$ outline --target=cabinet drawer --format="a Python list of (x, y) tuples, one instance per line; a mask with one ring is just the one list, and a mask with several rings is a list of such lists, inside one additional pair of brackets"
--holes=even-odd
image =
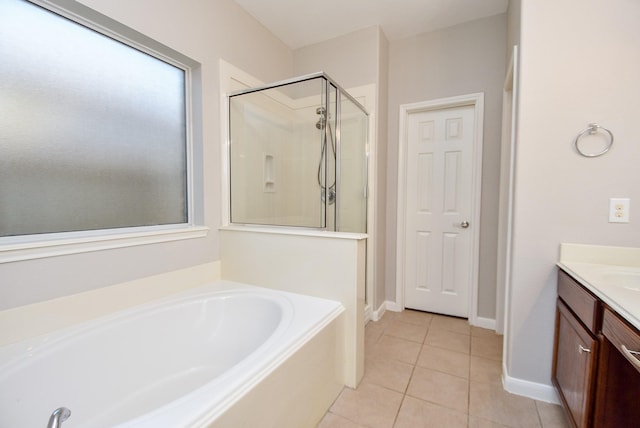
[(594, 334), (598, 333), (600, 314), (601, 313), (599, 300), (573, 279), (568, 274), (561, 270), (558, 270), (558, 295), (575, 314), (584, 325)]
[(634, 328), (630, 326), (607, 307), (604, 312), (602, 333), (611, 343), (633, 366), (636, 370), (640, 372), (640, 333)]

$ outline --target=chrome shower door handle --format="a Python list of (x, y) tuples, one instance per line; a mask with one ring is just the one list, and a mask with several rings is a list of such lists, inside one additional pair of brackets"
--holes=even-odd
[(464, 221), (460, 223), (460, 227), (464, 228), (465, 229), (469, 227), (470, 225), (471, 224), (467, 221)]

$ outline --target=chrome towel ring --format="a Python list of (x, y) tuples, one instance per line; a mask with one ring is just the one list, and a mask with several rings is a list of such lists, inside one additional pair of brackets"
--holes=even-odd
[[(595, 123), (590, 123), (587, 128), (580, 132), (575, 139), (574, 142), (575, 147), (579, 154), (585, 157), (597, 157), (602, 155), (608, 152), (611, 148), (614, 140), (614, 136), (610, 130), (599, 125)], [(580, 149), (579, 143), (580, 139), (586, 135), (593, 135), (597, 133), (600, 129), (607, 133), (609, 137), (607, 145), (600, 152), (594, 153), (587, 153)]]

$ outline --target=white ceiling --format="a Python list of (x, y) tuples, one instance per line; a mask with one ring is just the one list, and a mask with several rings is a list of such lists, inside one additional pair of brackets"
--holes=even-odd
[(477, 19), (503, 13), (507, 10), (508, 0), (234, 0), (243, 8), (291, 48), (295, 49), (337, 37), (357, 30), (379, 24), (389, 40), (395, 40)]

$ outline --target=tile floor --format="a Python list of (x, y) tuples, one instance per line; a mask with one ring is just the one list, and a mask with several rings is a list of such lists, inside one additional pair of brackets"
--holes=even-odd
[(407, 310), (400, 313), (387, 311), (380, 321), (367, 323), (365, 341), (365, 375), (357, 389), (345, 388), (320, 423), (317, 428), (409, 428), (430, 427), (447, 428), (470, 427), (474, 428), (513, 427), (562, 428), (569, 427), (562, 410), (559, 406), (533, 400), (504, 392), (501, 383), (502, 337), (492, 331), (469, 326), (466, 320), (415, 311)]

